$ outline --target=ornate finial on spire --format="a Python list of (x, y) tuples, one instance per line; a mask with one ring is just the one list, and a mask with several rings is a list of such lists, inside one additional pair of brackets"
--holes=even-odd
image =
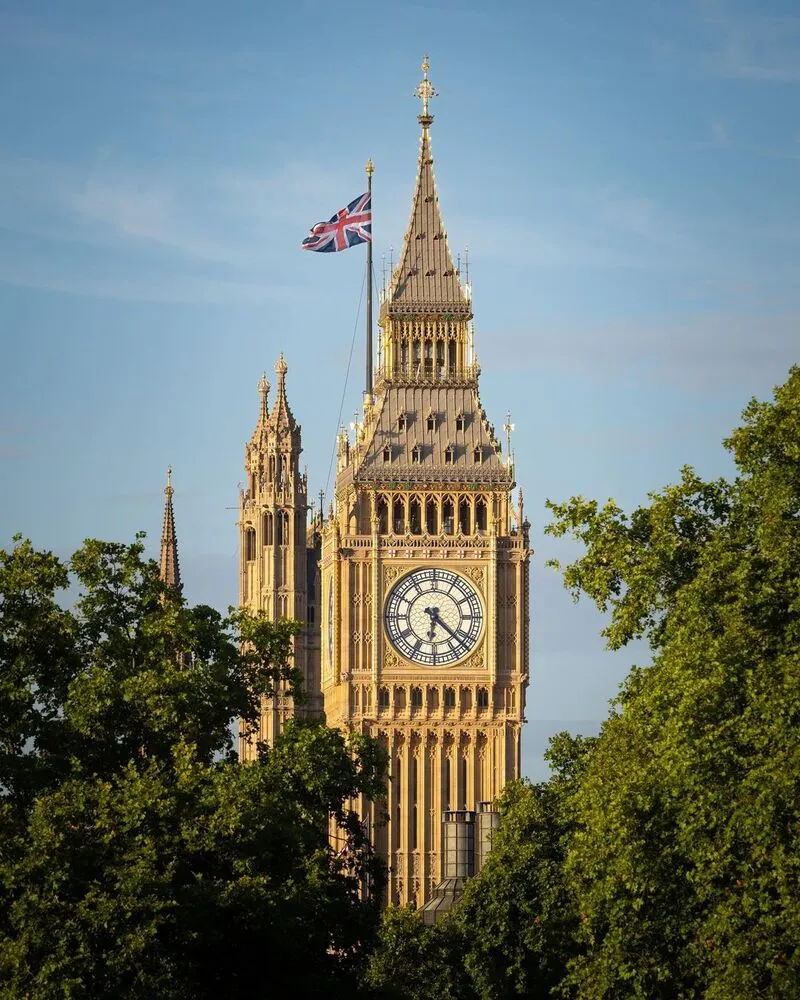
[(429, 67), (429, 57), (425, 55), (422, 62), (423, 79), (419, 84), (415, 91), (415, 95), (422, 101), (422, 114), (418, 116), (418, 120), (425, 127), (429, 126), (433, 120), (433, 115), (429, 114), (428, 105), (429, 100), (437, 96), (437, 92), (431, 83), (428, 77)]
[(260, 397), (261, 418), (265, 420), (268, 412), (267, 405), (268, 394), (270, 389), (270, 384), (266, 377), (265, 371), (258, 383), (257, 387)]
[(171, 466), (168, 466), (166, 472), (167, 470), (167, 483), (164, 492), (167, 497), (171, 498), (174, 492), (171, 483), (171, 479), (172, 471)]
[(275, 371), (279, 378), (279, 381), (283, 381), (288, 370), (288, 366), (285, 360), (282, 351), (275, 367)]
[(506, 421), (504, 425), (504, 429), (506, 433), (507, 453), (507, 460), (511, 462), (511, 435), (515, 428), (515, 426), (511, 421), (511, 414), (509, 410), (506, 415)]

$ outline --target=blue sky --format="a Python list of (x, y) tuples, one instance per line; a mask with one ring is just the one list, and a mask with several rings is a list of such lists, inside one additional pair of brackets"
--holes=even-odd
[[(442, 0), (438, 4), (269, 2), (5, 2), (0, 11), (0, 526), (3, 542), (17, 530), (65, 555), (90, 536), (129, 540), (141, 528), (157, 550), (165, 466), (174, 466), (176, 515), (186, 596), (224, 608), (237, 599), (235, 507), (245, 444), (257, 417), (257, 379), (285, 351), (291, 404), (301, 424), (312, 490), (325, 486), (361, 288), (364, 254), (310, 255), (298, 250), (308, 228), (362, 191), (366, 157), (374, 159), (375, 261), (399, 247), (408, 217), (418, 148), (416, 87), (422, 53), (430, 53), (436, 119), (432, 134), (441, 204), (453, 251), (469, 247), (483, 403), (498, 428), (511, 408), (518, 473), (534, 534), (531, 680), (523, 760), (527, 774), (542, 775), (541, 751), (549, 731), (595, 731), (631, 662), (647, 658), (645, 650), (603, 651), (599, 617), (589, 606), (574, 605), (544, 560), (565, 551), (543, 535), (546, 500), (579, 494), (634, 506), (690, 462), (706, 477), (730, 471), (721, 443), (750, 396), (766, 397), (800, 354), (800, 10), (792, 2), (485, 2)], [(343, 419), (358, 406), (363, 367), (360, 328)]]

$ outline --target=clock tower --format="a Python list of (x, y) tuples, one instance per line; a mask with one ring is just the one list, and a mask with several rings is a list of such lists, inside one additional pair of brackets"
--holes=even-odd
[(417, 95), (422, 100), (420, 152), (411, 215), (398, 263), (381, 297), (379, 362), (354, 439), (340, 433), (334, 503), (322, 528), (321, 589), (321, 685), (327, 724), (376, 736), (389, 752), (390, 780), (386, 802), (360, 804), (370, 823), (374, 843), (389, 865), (388, 902), (424, 904), (442, 878), (444, 812), (477, 809), (479, 803), (494, 800), (508, 780), (518, 776), (528, 661), (529, 533), (520, 495), (515, 505), (513, 455), (503, 449), (481, 403), (470, 288), (454, 264), (440, 212), (433, 170), (429, 101), (437, 94), (429, 80), (427, 59)]

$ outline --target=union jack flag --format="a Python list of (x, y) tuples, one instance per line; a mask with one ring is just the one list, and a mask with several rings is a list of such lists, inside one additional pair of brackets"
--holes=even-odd
[(331, 217), (329, 221), (316, 224), (311, 230), (311, 234), (304, 239), (301, 245), (301, 249), (322, 252), (336, 252), (371, 240), (371, 194), (365, 192)]

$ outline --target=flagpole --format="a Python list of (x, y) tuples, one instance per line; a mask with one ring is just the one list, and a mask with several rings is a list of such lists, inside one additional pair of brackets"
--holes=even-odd
[[(365, 402), (371, 401), (373, 383), (372, 330), (373, 316), (372, 318), (373, 300), (372, 278), (373, 244), (371, 238), (367, 244), (367, 294), (366, 317), (366, 373)], [(371, 207), (373, 163), (370, 157), (367, 162), (365, 167), (368, 179), (368, 191), (370, 198), (370, 207)]]

